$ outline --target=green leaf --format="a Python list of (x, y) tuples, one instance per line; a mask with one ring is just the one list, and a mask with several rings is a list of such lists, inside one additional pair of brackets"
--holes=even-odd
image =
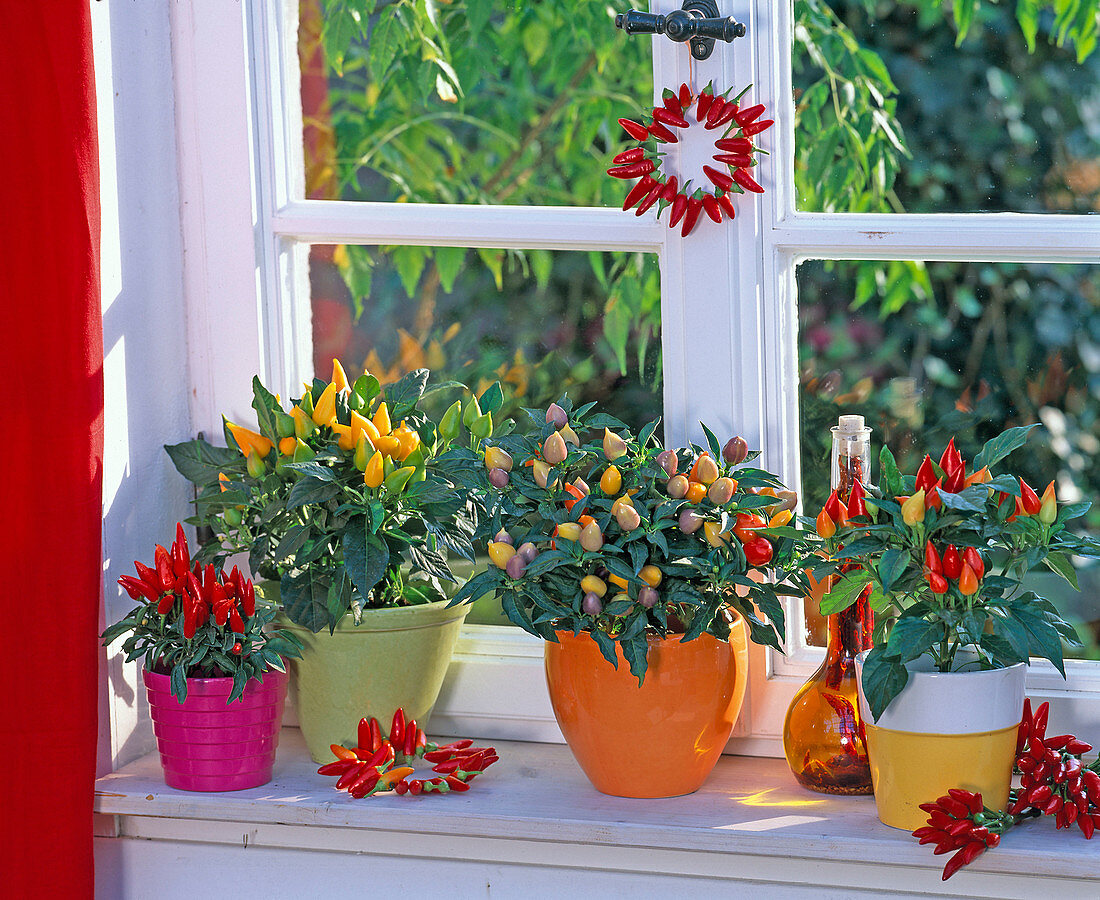
[(413, 245), (400, 245), (392, 250), (391, 257), (407, 295), (410, 299), (415, 297), (420, 278), (426, 264), (428, 252), (425, 248)]
[(382, 580), (390, 561), (389, 547), (368, 529), (365, 517), (355, 517), (348, 521), (343, 537), (344, 563), (352, 582), (364, 599), (368, 598), (372, 590)]
[(867, 576), (858, 574), (840, 579), (833, 585), (831, 590), (823, 596), (820, 605), (820, 610), (823, 615), (830, 615), (848, 608), (856, 602), (860, 593), (868, 584)]
[(176, 468), (188, 481), (200, 486), (217, 484), (219, 472), (240, 468), (243, 458), (238, 450), (225, 447), (216, 447), (201, 439), (176, 444), (163, 446)]
[(1072, 586), (1075, 590), (1079, 590), (1077, 575), (1071, 563), (1067, 557), (1061, 553), (1051, 551), (1043, 561), (1046, 566), (1059, 575)]
[(292, 488), (288, 496), (285, 507), (287, 511), (314, 503), (323, 503), (336, 497), (340, 491), (340, 486), (331, 482), (313, 477), (305, 477), (296, 483)]
[(187, 684), (186, 669), (181, 663), (172, 668), (170, 682), (170, 688), (171, 692), (181, 704), (185, 701), (187, 694)]
[(880, 476), (884, 482), (890, 495), (897, 496), (903, 492), (902, 481), (893, 453), (888, 446), (884, 444), (880, 453)]
[(448, 294), (453, 291), (455, 282), (464, 265), (467, 252), (467, 248), (461, 247), (439, 247), (434, 250), (434, 261), (439, 274), (441, 287)]
[(385, 78), (398, 52), (402, 39), (403, 26), (398, 19), (396, 6), (389, 6), (383, 10), (377, 22), (372, 29), (368, 46), (369, 53), (368, 57), (371, 76), (374, 82), (381, 83)]
[(345, 567), (335, 573), (330, 584), (327, 599), (327, 610), (330, 621), (335, 626), (350, 608), (352, 596), (352, 585)]
[(1057, 629), (1048, 618), (1033, 606), (1033, 601), (1037, 598), (1032, 594), (1025, 594), (1016, 599), (1006, 610), (1027, 632), (1030, 655), (1035, 655), (1050, 660), (1065, 678), (1065, 673), (1061, 640)]
[(391, 420), (395, 422), (407, 416), (415, 407), (424, 393), (430, 373), (428, 369), (418, 369), (404, 375), (397, 381), (387, 386), (385, 390), (385, 395)]
[(903, 663), (918, 659), (939, 640), (943, 633), (943, 626), (931, 623), (918, 616), (902, 616), (894, 624), (890, 632), (887, 644), (883, 651), (887, 655)]
[(328, 583), (320, 574), (311, 569), (296, 575), (287, 574), (282, 577), (280, 584), (281, 603), (286, 614), (291, 621), (316, 633), (331, 625), (328, 613)]
[(259, 431), (267, 438), (277, 443), (279, 438), (276, 427), (275, 411), (281, 409), (274, 395), (263, 386), (258, 376), (254, 376), (252, 384), (254, 393), (252, 407), (256, 411)]
[(1014, 451), (1025, 444), (1030, 433), (1038, 425), (1032, 425), (1013, 427), (987, 442), (973, 461), (973, 470), (977, 471), (987, 466), (991, 468)]
[(293, 555), (307, 540), (311, 531), (311, 524), (295, 525), (289, 529), (280, 541), (274, 553), (276, 560), (282, 561)]
[(879, 578), (882, 584), (882, 591), (888, 594), (896, 582), (905, 572), (911, 561), (911, 554), (907, 551), (903, 551), (896, 548), (890, 548), (883, 553), (878, 563), (877, 570)]
[(486, 389), (478, 399), (478, 403), (479, 407), (483, 413), (489, 412), (495, 416), (499, 412), (503, 405), (504, 400), (503, 391), (500, 382), (496, 381)]
[(908, 680), (908, 672), (896, 657), (887, 657), (882, 647), (875, 647), (869, 653), (862, 668), (862, 687), (873, 716), (879, 718), (893, 699), (901, 692)]
[(721, 451), (721, 446), (717, 438), (711, 430), (704, 423), (699, 422), (704, 432), (708, 446), (714, 459), (717, 460), (722, 460)]
[(590, 632), (590, 633), (602, 655), (617, 671), (618, 665), (618, 657), (615, 648), (615, 643), (613, 639), (601, 630), (596, 629)]

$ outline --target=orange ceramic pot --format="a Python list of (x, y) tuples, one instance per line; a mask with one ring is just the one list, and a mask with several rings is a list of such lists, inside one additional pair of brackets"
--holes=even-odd
[(636, 798), (672, 797), (695, 792), (708, 777), (728, 740), (745, 696), (749, 644), (743, 618), (737, 618), (725, 643), (708, 634), (682, 644), (678, 637), (649, 639), (648, 671), (640, 687), (616, 643), (620, 663), (617, 670), (603, 657), (589, 633), (557, 632), (558, 643), (545, 643), (545, 666), (550, 696), (557, 721), (576, 760), (596, 789), (608, 795)]

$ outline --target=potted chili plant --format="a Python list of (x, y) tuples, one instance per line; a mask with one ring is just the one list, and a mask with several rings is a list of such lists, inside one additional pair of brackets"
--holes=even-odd
[(1013, 428), (987, 442), (969, 465), (951, 440), (936, 464), (927, 454), (915, 475), (901, 475), (888, 448), (881, 452), (881, 485), (867, 495), (856, 485), (846, 507), (833, 494), (817, 517), (817, 529), (841, 575), (822, 602), (822, 612), (835, 613), (852, 604), (870, 586), (869, 599), (877, 617), (875, 646), (858, 661), (861, 711), (866, 720), (867, 742), (879, 816), (887, 824), (912, 830), (925, 821), (917, 805), (954, 787), (981, 793), (989, 806), (1002, 809), (1006, 801), (1024, 695), (1025, 669), (1032, 655), (1050, 660), (1064, 676), (1062, 642), (1077, 644), (1077, 636), (1052, 603), (1022, 585), (1027, 573), (1044, 566), (1077, 587), (1069, 556), (1100, 557), (1100, 541), (1071, 533), (1067, 523), (1088, 510), (1089, 502), (1058, 505), (1053, 481), (1040, 496), (1023, 480), (1010, 474), (993, 475), (992, 469), (1026, 440), (1031, 427)]
[[(398, 706), (425, 724), (436, 701), (466, 610), (450, 608), (446, 599), (458, 583), (448, 564), (449, 555), (473, 559), (471, 507), (464, 492), (437, 466), (439, 455), (492, 434), (492, 405), (500, 389), (484, 395), (485, 411), (473, 397), (465, 407), (457, 399), (436, 422), (421, 407), (430, 376), (420, 369), (383, 388), (369, 372), (350, 383), (336, 360), (331, 381), (317, 380), (286, 409), (256, 378), (253, 382), (257, 432), (226, 421), (227, 449), (198, 440), (166, 448), (181, 473), (198, 486), (196, 523), (209, 527), (215, 537), (202, 548), (201, 558), (220, 559), (245, 551), (264, 591), (278, 601), (290, 628), (306, 645), (301, 661), (293, 664), (291, 691), (307, 743), (316, 760), (327, 759), (329, 746), (355, 737), (349, 729), (364, 713), (387, 717)], [(434, 390), (462, 387), (450, 382)]]
[[(742, 438), (732, 438), (723, 449), (708, 429), (707, 446), (667, 451), (655, 441), (656, 421), (634, 436), (619, 422), (587, 405), (575, 410), (566, 396), (545, 412), (528, 410), (534, 429), (494, 439), (464, 458), (481, 466), (486, 513), (482, 526), (493, 566), (470, 580), (453, 602), (494, 591), (512, 622), (544, 639), (548, 686), (557, 721), (578, 762), (596, 788), (604, 793), (637, 797), (673, 796), (695, 791), (709, 774), (729, 737), (744, 695), (748, 639), (779, 648), (785, 619), (778, 595), (789, 590), (764, 581), (772, 567), (800, 579), (801, 534), (788, 525), (796, 499), (771, 473), (743, 464), (752, 459)], [(661, 766), (642, 755), (633, 762), (618, 751), (624, 746), (647, 746), (655, 722), (662, 722)]]
[(259, 786), (270, 782), (287, 689), (285, 659), (298, 656), (302, 645), (291, 632), (269, 628), (276, 610), (257, 598), (252, 584), (235, 566), (229, 575), (209, 563), (192, 562), (182, 526), (177, 524), (177, 535), (170, 551), (157, 544), (153, 568), (136, 561), (137, 576), (121, 576), (117, 581), (139, 605), (102, 635), (105, 645), (128, 633), (122, 647), (128, 661), (144, 658), (142, 673), (166, 781), (170, 787), (194, 791), (234, 791)]

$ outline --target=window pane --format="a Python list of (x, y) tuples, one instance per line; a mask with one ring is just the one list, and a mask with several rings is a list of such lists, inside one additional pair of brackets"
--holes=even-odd
[[(1097, 500), (1100, 487), (1100, 266), (952, 263), (930, 264), (814, 261), (798, 268), (801, 404), (800, 431), (805, 509), (819, 510), (828, 493), (829, 428), (840, 413), (862, 413), (873, 428), (873, 460), (885, 440), (905, 473), (914, 473), (925, 451), (937, 453), (957, 434), (964, 457), (971, 459), (985, 441), (1010, 425), (1041, 423), (1026, 447), (1008, 459), (1013, 473), (1042, 488), (1054, 478), (1060, 500)], [(1070, 654), (1100, 659), (1100, 565), (1079, 566), (1080, 594), (1053, 575), (1036, 575), (1036, 592), (1051, 598), (1077, 627), (1085, 647)], [(1100, 531), (1100, 508), (1094, 506), (1082, 526)]]
[(1077, 52), (1090, 50), (1087, 39), (1075, 45), (1072, 30), (1064, 47), (1055, 44), (1055, 21), (1048, 1), (1030, 5), (1043, 10), (1036, 20), (1037, 36), (1031, 52), (1017, 16), (1027, 19), (1027, 3), (980, 3), (964, 40), (956, 47), (958, 35), (949, 3), (890, 0), (829, 0), (829, 4), (795, 2), (794, 77), (798, 115), (796, 130), (798, 208), (808, 211), (898, 212), (924, 213), (997, 211), (1086, 213), (1100, 211), (1100, 51), (1079, 62)]
[[(506, 398), (506, 415), (524, 407), (544, 407), (567, 391), (576, 404), (599, 400), (601, 407), (636, 429), (661, 415), (660, 281), (656, 257), (647, 254), (532, 251), (525, 253), (454, 248), (327, 246), (310, 247), (310, 276), (315, 374), (327, 380), (332, 372), (332, 358), (338, 356), (352, 379), (366, 368), (385, 384), (420, 366), (433, 369), (433, 381), (457, 380), (480, 391), (500, 379)], [(468, 620), (472, 624), (507, 624), (497, 601), (489, 597), (477, 603)], [(453, 392), (441, 392), (435, 398), (444, 410), (455, 398)]]
[(325, 3), (321, 0), (293, 0), (290, 15), (297, 9), (307, 197), (319, 199), (546, 205), (619, 205), (623, 188), (605, 175), (611, 157), (626, 140), (616, 121), (653, 95), (649, 40), (629, 40), (614, 25), (614, 9), (599, 0), (531, 4), (491, 3), (480, 0)]

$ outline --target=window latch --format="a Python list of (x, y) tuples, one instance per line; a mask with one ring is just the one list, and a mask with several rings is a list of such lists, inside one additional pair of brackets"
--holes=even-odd
[(681, 8), (666, 15), (647, 13), (632, 9), (616, 16), (615, 25), (629, 35), (640, 34), (664, 34), (673, 41), (690, 43), (691, 56), (699, 61), (710, 57), (716, 40), (730, 42), (746, 34), (746, 26), (734, 20), (732, 16), (721, 17), (715, 0), (686, 0)]

